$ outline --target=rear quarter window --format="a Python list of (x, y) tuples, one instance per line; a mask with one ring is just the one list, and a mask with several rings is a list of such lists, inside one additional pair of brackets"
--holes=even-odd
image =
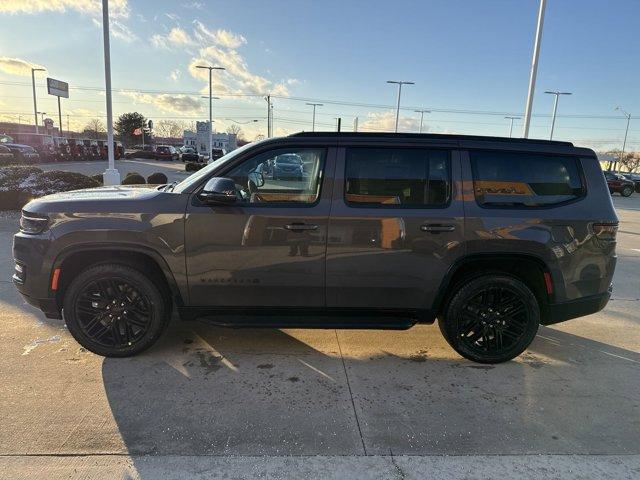
[(480, 205), (487, 206), (536, 207), (559, 205), (583, 197), (584, 188), (580, 166), (576, 157), (547, 154), (538, 154), (523, 152), (469, 151), (472, 168), (475, 198)]

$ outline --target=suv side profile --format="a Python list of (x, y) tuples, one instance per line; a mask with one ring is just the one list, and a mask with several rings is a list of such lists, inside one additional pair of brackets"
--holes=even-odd
[[(26, 301), (40, 308), (48, 317), (64, 318), (72, 335), (86, 348), (100, 355), (120, 357), (136, 354), (151, 346), (163, 332), (175, 307), (182, 319), (200, 318), (225, 326), (406, 329), (417, 323), (433, 323), (436, 319), (447, 342), (463, 357), (486, 364), (510, 360), (524, 351), (535, 337), (538, 327), (597, 312), (608, 303), (616, 260), (615, 250), (618, 221), (601, 168), (594, 151), (565, 142), (485, 137), (420, 134), (316, 133), (270, 139), (239, 148), (179, 183), (152, 189), (120, 186), (61, 193), (34, 200), (23, 208), (20, 232), (14, 236), (15, 273), (13, 279)], [(274, 164), (282, 158), (299, 158), (305, 174), (274, 180)]]

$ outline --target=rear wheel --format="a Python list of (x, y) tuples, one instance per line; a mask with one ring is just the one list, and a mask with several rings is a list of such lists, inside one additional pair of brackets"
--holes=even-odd
[(71, 283), (65, 293), (63, 308), (65, 321), (70, 332), (83, 347), (97, 354), (110, 357), (123, 357), (135, 355), (150, 347), (159, 337), (167, 325), (170, 317), (170, 308), (164, 298), (158, 285), (148, 277), (137, 270), (124, 265), (112, 264), (101, 264), (89, 268), (78, 275)]
[(633, 193), (634, 189), (630, 186), (625, 186), (621, 191), (621, 195), (624, 197), (628, 197)]
[(481, 363), (498, 363), (510, 360), (521, 354), (532, 342), (537, 332), (540, 321), (540, 310), (536, 297), (525, 284), (516, 278), (501, 274), (489, 274), (466, 281), (457, 289), (446, 306), (443, 318), (439, 320), (439, 327), (448, 343), (461, 355), (470, 360)]

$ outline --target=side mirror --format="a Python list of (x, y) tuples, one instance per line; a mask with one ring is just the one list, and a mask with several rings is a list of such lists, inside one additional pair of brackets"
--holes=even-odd
[(208, 204), (232, 204), (236, 202), (237, 198), (236, 194), (235, 183), (232, 179), (220, 177), (213, 177), (207, 181), (203, 189), (198, 196), (201, 201)]
[(257, 187), (261, 187), (264, 186), (265, 182), (264, 176), (262, 172), (261, 172), (254, 171), (249, 173), (248, 177), (249, 181), (252, 181)]

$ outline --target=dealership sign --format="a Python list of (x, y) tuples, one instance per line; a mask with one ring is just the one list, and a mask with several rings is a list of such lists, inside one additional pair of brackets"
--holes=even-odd
[(47, 78), (47, 89), (49, 94), (65, 98), (69, 98), (69, 88), (68, 83), (58, 80), (50, 78)]

